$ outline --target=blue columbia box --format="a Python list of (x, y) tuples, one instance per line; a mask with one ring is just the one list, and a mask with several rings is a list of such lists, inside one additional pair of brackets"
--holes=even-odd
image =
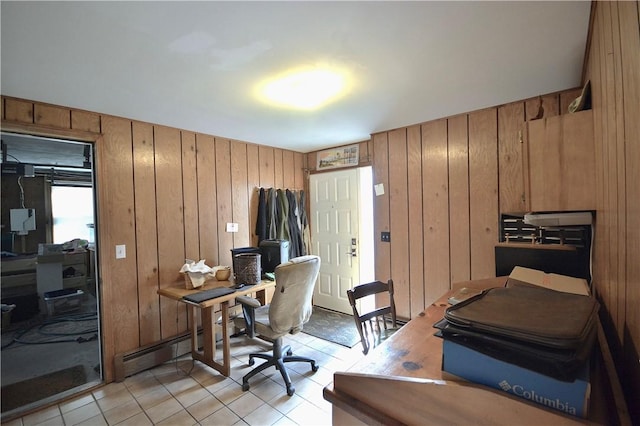
[(586, 417), (590, 392), (589, 369), (587, 364), (574, 382), (563, 382), (542, 374), (505, 362), (501, 361), (445, 339), (443, 339), (443, 371), (472, 382), (485, 385), (551, 408), (579, 417)]

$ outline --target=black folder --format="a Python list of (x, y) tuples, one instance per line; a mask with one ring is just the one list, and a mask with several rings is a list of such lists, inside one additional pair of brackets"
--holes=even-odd
[(194, 303), (198, 303), (233, 293), (237, 290), (227, 287), (220, 287), (198, 292), (189, 295), (183, 296), (183, 300)]

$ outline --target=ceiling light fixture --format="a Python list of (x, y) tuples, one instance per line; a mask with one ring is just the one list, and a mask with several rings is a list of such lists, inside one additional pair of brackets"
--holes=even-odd
[(288, 71), (276, 77), (267, 79), (257, 86), (258, 96), (269, 103), (278, 106), (306, 110), (318, 109), (336, 99), (345, 93), (347, 85), (347, 79), (344, 73), (328, 68), (303, 68)]

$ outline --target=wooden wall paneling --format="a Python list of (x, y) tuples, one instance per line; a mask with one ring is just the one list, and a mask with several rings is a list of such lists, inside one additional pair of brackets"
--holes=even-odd
[(409, 251), (408, 256), (410, 293), (410, 310), (412, 319), (425, 310), (424, 283), (423, 219), (422, 160), (421, 130), (419, 125), (407, 127), (407, 168), (408, 196), (408, 224), (409, 230), (408, 235)]
[(258, 151), (259, 155), (260, 167), (260, 186), (267, 189), (272, 187), (276, 187), (275, 169), (274, 148), (264, 146), (260, 146)]
[(18, 99), (10, 98), (5, 98), (5, 114), (6, 120), (11, 121), (29, 124), (32, 124), (34, 115), (33, 111), (34, 107), (33, 102)]
[(311, 170), (316, 170), (317, 166), (317, 152), (311, 152), (307, 154), (306, 153), (307, 168)]
[(559, 115), (560, 113), (560, 98), (561, 94), (558, 93), (548, 94), (549, 95), (539, 96), (525, 101), (525, 120), (527, 121)]
[(96, 133), (100, 133), (101, 129), (100, 122), (100, 115), (95, 113), (88, 112), (79, 110), (71, 110), (71, 129), (92, 132)]
[(208, 265), (216, 265), (220, 264), (218, 246), (217, 193), (216, 174), (216, 157), (215, 140), (213, 136), (200, 134), (196, 134), (196, 148), (198, 207), (198, 219), (200, 254), (201, 258), (206, 260)]
[(161, 340), (160, 319), (160, 303), (157, 291), (159, 287), (157, 225), (156, 214), (149, 214), (155, 211), (156, 202), (154, 152), (153, 125), (133, 121), (132, 126), (133, 152), (133, 171), (135, 206), (135, 230), (138, 298), (140, 338), (140, 347)]
[[(183, 207), (185, 242), (185, 258), (197, 261), (202, 258), (200, 254), (199, 233), (198, 204), (197, 171), (196, 144), (195, 134), (191, 132), (181, 131), (182, 166)], [(208, 265), (212, 266), (210, 262)]]
[(231, 141), (230, 147), (231, 163), (232, 214), (233, 222), (240, 224), (238, 232), (232, 234), (233, 240), (233, 247), (243, 247), (250, 246), (251, 236), (254, 230), (251, 229), (249, 202), (250, 192), (248, 186), (247, 147), (246, 143)]
[(233, 234), (226, 232), (226, 223), (233, 222), (233, 197), (231, 175), (230, 141), (222, 138), (216, 138), (216, 182), (217, 186), (218, 234), (218, 240), (219, 262), (223, 265), (232, 265), (231, 249), (234, 248), (233, 243)]
[(280, 189), (284, 189), (285, 187), (284, 181), (283, 158), (283, 150), (276, 148), (274, 150), (274, 165), (275, 179), (274, 184), (275, 188)]
[(283, 151), (282, 154), (283, 184), (283, 188), (292, 190), (296, 189), (295, 186), (295, 173), (294, 156), (292, 151)]
[(524, 120), (524, 104), (519, 101), (498, 107), (498, 138), (499, 158), (498, 167), (500, 212), (504, 213), (513, 212), (523, 212), (527, 210), (524, 195), (524, 183), (522, 153), (522, 136)]
[(430, 305), (439, 297), (450, 288), (449, 214), (448, 150), (447, 145), (447, 119), (442, 119), (426, 123), (421, 126), (422, 144), (423, 208), (424, 243), (424, 276), (425, 306)]
[[(176, 129), (162, 126), (154, 126), (155, 152), (156, 200), (158, 251), (158, 267), (160, 288), (171, 286), (184, 281), (184, 277), (179, 272), (185, 261), (185, 234), (182, 173), (182, 167), (181, 163), (182, 153), (180, 131)], [(160, 301), (161, 313), (161, 330), (162, 338), (169, 338), (187, 330), (187, 318), (185, 306), (163, 297)]]
[[(293, 153), (294, 175), (294, 183), (293, 185), (295, 189), (300, 190), (305, 189), (305, 176), (308, 176), (304, 169), (308, 169), (305, 163), (305, 154), (295, 152)], [(307, 199), (308, 202), (308, 196)]]
[(380, 241), (381, 232), (385, 232), (390, 231), (389, 164), (388, 133), (380, 133), (373, 136), (374, 163), (373, 174), (373, 185), (381, 184), (384, 189), (384, 194), (374, 196), (374, 226), (375, 258), (375, 279), (383, 281), (394, 278), (391, 273), (391, 250), (390, 243)]
[(390, 248), (391, 274), (394, 284), (396, 311), (397, 315), (402, 318), (411, 318), (410, 283), (409, 279), (410, 275), (408, 266), (409, 250), (408, 197), (407, 164), (407, 134), (406, 127), (388, 132), (388, 161), (389, 165), (388, 174), (389, 210), (389, 227), (391, 234)]
[(450, 234), (449, 238), (450, 242), (450, 283), (470, 280), (470, 248), (469, 187), (469, 154), (468, 139), (467, 114), (449, 118), (447, 122), (448, 132), (448, 157), (449, 179), (449, 192)]
[(582, 88), (580, 87), (568, 91), (564, 91), (560, 93), (560, 109), (559, 114), (561, 115), (569, 113), (568, 108), (571, 103), (579, 96), (581, 95)]
[(481, 279), (495, 276), (495, 244), (498, 240), (499, 207), (498, 196), (498, 176), (496, 172), (498, 168), (497, 108), (492, 108), (470, 113), (468, 117), (469, 137), (469, 183), (470, 205), (469, 211), (470, 221), (471, 279)]
[(258, 246), (258, 240), (255, 232), (257, 217), (259, 197), (260, 180), (259, 167), (258, 145), (247, 144), (247, 189), (249, 196), (249, 222), (250, 246)]
[[(623, 299), (626, 303), (625, 316), (625, 329), (623, 338), (624, 366), (636, 366), (636, 368), (625, 368), (624, 384), (631, 395), (636, 395), (635, 404), (629, 404), (635, 412), (636, 419), (640, 418), (640, 408), (638, 402), (640, 398), (640, 367), (637, 362), (640, 345), (640, 313), (637, 308), (640, 304), (640, 262), (636, 261), (640, 258), (640, 122), (640, 78), (640, 8), (640, 2), (620, 2), (618, 5), (621, 40), (622, 72), (624, 122), (626, 191), (625, 237), (618, 240), (625, 242), (626, 289)], [(625, 78), (625, 76), (637, 76), (634, 78)]]
[[(604, 41), (604, 48), (607, 54), (604, 61), (605, 79), (606, 83), (605, 88), (606, 133), (604, 136), (607, 141), (607, 161), (605, 165), (607, 172), (606, 180), (608, 183), (606, 204), (609, 211), (606, 222), (609, 237), (614, 239), (618, 232), (618, 193), (616, 185), (617, 177), (617, 146), (615, 73), (611, 8), (612, 3), (605, 2), (601, 4)], [(608, 294), (609, 298), (608, 311), (612, 324), (618, 324), (618, 287), (620, 283), (618, 275), (618, 246), (609, 238), (609, 253), (608, 258), (609, 262), (607, 279), (609, 283)]]
[[(616, 210), (616, 225), (615, 235), (626, 235), (626, 200), (625, 141), (624, 108), (621, 44), (621, 35), (619, 29), (619, 2), (610, 2), (613, 43), (613, 60), (615, 105), (614, 111), (615, 115), (615, 129), (616, 141), (614, 148), (616, 152), (615, 156), (617, 176), (615, 184), (617, 205)], [(618, 284), (616, 288), (617, 316), (616, 330), (620, 341), (624, 341), (625, 305), (626, 273), (626, 243), (624, 238), (616, 238), (611, 242), (617, 246), (617, 265), (615, 265), (617, 272)]]
[(34, 123), (38, 125), (53, 127), (64, 129), (71, 129), (71, 114), (69, 108), (60, 107), (38, 103), (34, 103)]
[[(103, 328), (103, 347), (105, 363), (105, 379), (109, 381), (113, 380), (113, 366), (112, 361), (115, 354), (134, 349), (139, 345), (139, 327), (135, 233), (135, 217), (131, 122), (125, 119), (103, 116), (103, 138), (96, 143), (97, 152), (96, 173), (98, 177), (97, 189), (98, 197), (97, 209), (98, 215), (98, 230), (101, 303), (101, 316)], [(115, 259), (115, 245), (126, 244), (127, 257), (123, 259)]]

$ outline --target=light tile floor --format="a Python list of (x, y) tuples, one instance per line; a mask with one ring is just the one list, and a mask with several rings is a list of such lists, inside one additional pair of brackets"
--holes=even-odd
[[(322, 340), (303, 333), (285, 336), (285, 343), (290, 344), (295, 354), (313, 358), (318, 362), (319, 370), (313, 374), (308, 363), (288, 363), (287, 367), (296, 391), (294, 395), (289, 397), (279, 372), (274, 368), (269, 368), (251, 379), (249, 392), (241, 389), (242, 377), (253, 368), (247, 365), (249, 353), (268, 351), (271, 345), (259, 340), (244, 337), (232, 338), (232, 367), (230, 377), (225, 377), (209, 367), (186, 356), (130, 377), (123, 382), (109, 384), (91, 393), (36, 412), (4, 424), (8, 426), (57, 425), (130, 425), (134, 426), (153, 425), (280, 425), (331, 425), (331, 404), (323, 399), (322, 389), (333, 380), (333, 372), (346, 370), (363, 357), (360, 343), (351, 349)], [(256, 359), (256, 366), (262, 360)]]

